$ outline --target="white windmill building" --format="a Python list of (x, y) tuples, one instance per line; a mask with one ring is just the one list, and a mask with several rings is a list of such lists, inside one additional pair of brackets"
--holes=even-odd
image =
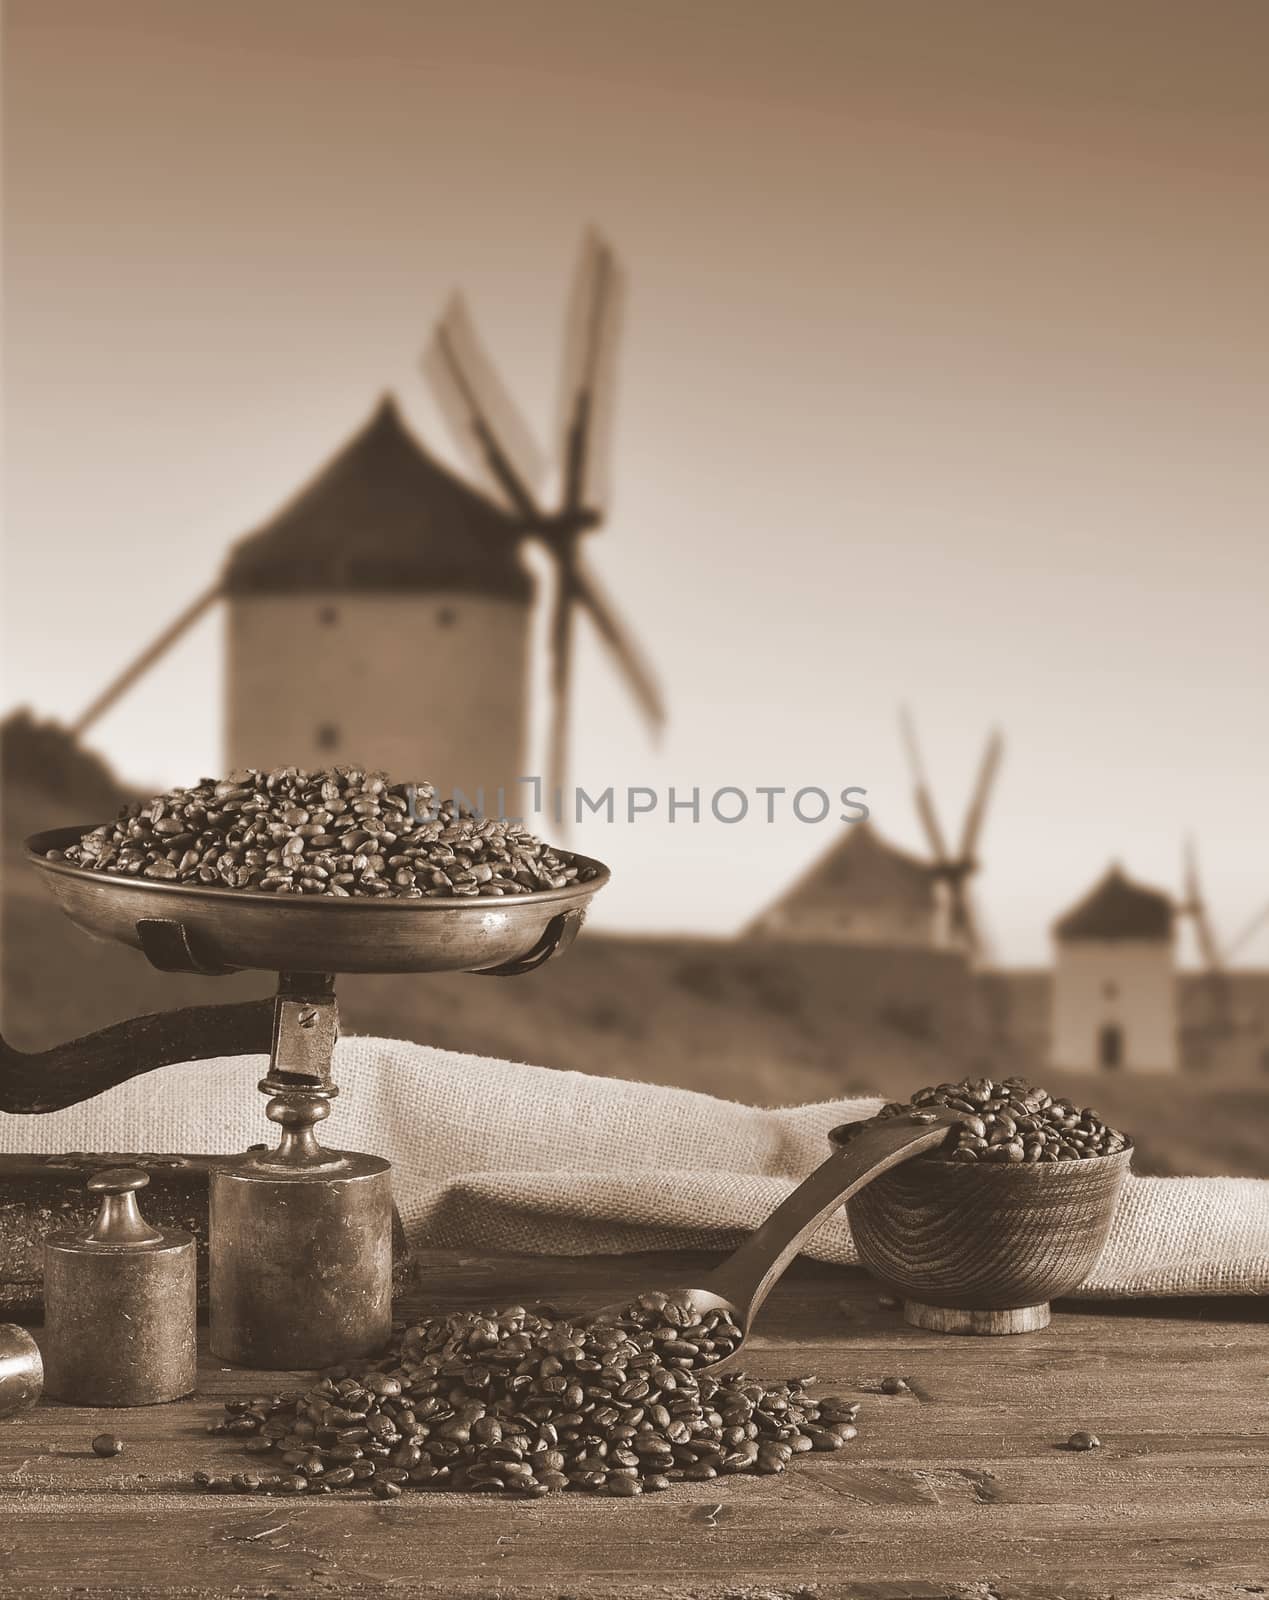
[(1178, 1067), (1174, 956), (1174, 904), (1169, 894), (1132, 882), (1115, 863), (1089, 893), (1054, 924), (1055, 956), (1050, 1044), (1051, 1062), (1055, 1067), (1076, 1070), (1124, 1070), (1167, 1073)]
[[(1221, 942), (1209, 914), (1192, 841), (1185, 847), (1182, 898), (1131, 881), (1116, 863), (1091, 892), (1054, 924), (1055, 960), (1051, 992), (1050, 1060), (1057, 1068), (1170, 1072), (1183, 1065), (1197, 1071), (1242, 1070), (1264, 1055), (1264, 1022), (1255, 1005), (1239, 1005), (1238, 975), (1231, 963), (1269, 919), (1269, 906), (1263, 906), (1234, 940)], [(1176, 957), (1176, 927), (1183, 917), (1192, 921), (1198, 972), (1179, 972)]]
[(438, 327), (424, 366), (481, 484), (471, 485), (429, 454), (387, 397), (353, 439), (268, 524), (234, 544), (220, 578), (90, 704), (71, 730), (79, 737), (218, 600), (226, 601), (225, 755), (229, 767), (359, 763), (459, 790), (470, 800), (517, 815), (525, 798), (516, 781), (534, 769), (527, 750), (535, 583), (520, 559), (525, 540), (539, 540), (551, 558), (549, 643), (551, 699), (546, 775), (552, 789), (565, 782), (575, 614), (588, 614), (650, 724), (659, 729), (665, 714), (656, 680), (580, 553), (583, 537), (603, 523), (621, 277), (611, 250), (592, 233), (584, 242), (570, 306), (560, 389), (560, 493), (553, 509), (540, 502), (537, 489), (545, 466), (456, 297)]
[(931, 851), (928, 860), (901, 850), (885, 839), (871, 821), (858, 821), (748, 926), (746, 937), (854, 945), (882, 949), (950, 949), (975, 965), (986, 957), (986, 940), (969, 884), (979, 867), (979, 838), (1004, 747), (999, 732), (989, 734), (955, 852), (949, 850), (928, 783), (911, 715), (901, 712), (901, 731), (914, 783), (914, 802)]

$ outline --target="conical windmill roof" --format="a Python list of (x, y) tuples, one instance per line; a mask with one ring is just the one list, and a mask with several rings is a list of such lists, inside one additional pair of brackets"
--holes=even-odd
[(386, 396), (367, 423), (272, 520), (231, 547), (223, 577), (227, 593), (402, 589), (458, 591), (530, 599), (533, 585), (518, 556), (524, 526), (431, 457), (403, 422), (393, 400)]
[(818, 912), (848, 903), (857, 908), (898, 906), (919, 912), (933, 907), (935, 891), (929, 864), (889, 844), (868, 821), (850, 823), (842, 839), (830, 847), (794, 884), (756, 919), (752, 931), (760, 931), (769, 919), (788, 927), (805, 918), (815, 921)]
[(1167, 894), (1136, 883), (1129, 879), (1118, 866), (1114, 864), (1088, 895), (1054, 924), (1054, 936), (1061, 941), (1171, 940), (1174, 910), (1173, 901)]

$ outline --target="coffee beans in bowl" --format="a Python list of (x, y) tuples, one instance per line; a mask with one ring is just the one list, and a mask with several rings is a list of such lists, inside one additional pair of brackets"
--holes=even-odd
[(239, 770), (222, 780), (209, 779), (125, 806), (113, 821), (86, 832), (79, 841), (47, 856), (95, 873), (281, 896), (472, 899), (521, 896), (587, 881), (595, 868), (562, 855), (517, 822), (481, 817), (460, 802), (439, 800), (433, 785), (392, 782), (385, 773), (342, 766), (311, 772), (293, 767)]
[(1087, 1159), (1120, 1153), (1132, 1142), (1123, 1134), (1107, 1126), (1090, 1107), (1078, 1108), (1068, 1099), (1057, 1097), (1019, 1077), (1011, 1076), (999, 1081), (981, 1077), (919, 1089), (906, 1103), (890, 1102), (877, 1115), (883, 1119), (910, 1115), (937, 1105), (961, 1112), (964, 1118), (951, 1141), (925, 1158), (973, 1162), (1031, 1163)]
[(838, 1450), (856, 1436), (857, 1404), (837, 1397), (812, 1398), (809, 1377), (762, 1383), (737, 1372), (710, 1373), (739, 1343), (740, 1331), (725, 1313), (697, 1314), (668, 1294), (641, 1295), (619, 1319), (592, 1324), (518, 1306), (432, 1317), (406, 1331), (392, 1357), (362, 1366), (337, 1368), (300, 1393), (229, 1402), (215, 1431), (243, 1435), (258, 1471), (225, 1477), (195, 1472), (194, 1485), (210, 1492), (326, 1494), (341, 1488), (393, 1499), (401, 1488), (513, 1494), (534, 1499), (562, 1490), (625, 1498), (736, 1474), (779, 1474), (801, 1453)]
[[(877, 1117), (919, 1121), (936, 1107), (949, 1107), (962, 1121), (936, 1150), (891, 1169), (851, 1196), (846, 1208), (852, 1236), (862, 1261), (886, 1290), (900, 1298), (906, 1322), (934, 1331), (974, 1334), (1009, 1334), (1035, 1331), (1049, 1324), (1051, 1299), (1074, 1292), (1087, 1278), (1106, 1243), (1131, 1157), (1131, 1139), (1106, 1125), (1090, 1108), (1080, 1108), (1018, 1077), (982, 1077), (920, 1089), (906, 1102), (885, 1104)], [(861, 1124), (846, 1124), (829, 1135), (835, 1145), (847, 1144)]]

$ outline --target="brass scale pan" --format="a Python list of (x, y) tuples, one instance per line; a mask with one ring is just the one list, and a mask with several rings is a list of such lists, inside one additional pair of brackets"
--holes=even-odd
[(148, 923), (180, 924), (195, 960), (190, 970), (216, 971), (251, 969), (299, 972), (354, 973), (492, 972), (504, 967), (517, 972), (550, 942), (552, 955), (578, 926), (591, 898), (610, 880), (606, 866), (582, 855), (557, 852), (567, 864), (590, 870), (594, 875), (561, 888), (514, 896), (405, 899), (359, 897), (287, 896), (93, 872), (46, 855), (78, 842), (93, 824), (39, 832), (25, 842), (26, 855), (71, 921), (92, 937), (115, 940), (151, 954), (153, 944), (139, 928)]

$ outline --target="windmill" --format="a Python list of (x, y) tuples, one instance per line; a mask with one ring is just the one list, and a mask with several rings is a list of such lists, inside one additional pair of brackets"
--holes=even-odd
[(1200, 964), (1206, 1013), (1205, 1026), (1212, 1033), (1228, 1036), (1238, 1030), (1229, 968), (1235, 958), (1269, 920), (1269, 903), (1262, 907), (1231, 942), (1222, 946), (1211, 919), (1201, 883), (1196, 843), (1192, 837), (1186, 839), (1183, 852), (1183, 896), (1176, 906), (1177, 915), (1189, 917), (1193, 926)]
[[(437, 327), (424, 364), (444, 412), (481, 479), (480, 487), (464, 480), (428, 453), (387, 396), (363, 428), (268, 523), (232, 546), (219, 578), (92, 700), (71, 729), (81, 737), (220, 600), (227, 607), (227, 752), (231, 766), (288, 762), (315, 767), (349, 757), (393, 770), (433, 773), (442, 782), (490, 779), (488, 793), (509, 794), (524, 766), (529, 618), (535, 589), (517, 554), (525, 537), (540, 540), (551, 557), (549, 773), (552, 791), (562, 787), (566, 771), (575, 613), (588, 614), (654, 730), (664, 724), (664, 705), (655, 677), (582, 554), (582, 541), (604, 521), (613, 406), (613, 373), (623, 284), (612, 250), (592, 230), (583, 241), (569, 308), (560, 383), (560, 490), (553, 509), (537, 497), (546, 464), (481, 346), (462, 298), (456, 297)], [(465, 667), (420, 718), (416, 682), (449, 670), (459, 650)], [(329, 664), (329, 674), (279, 675), (279, 639), (289, 659)]]
[(981, 865), (976, 851), (989, 798), (1003, 752), (1003, 738), (995, 729), (988, 737), (955, 855), (949, 851), (929, 786), (912, 716), (906, 707), (900, 711), (901, 732), (914, 785), (914, 800), (931, 852), (930, 872), (935, 881), (944, 885), (947, 907), (947, 935), (949, 942), (963, 950), (973, 960), (986, 955), (986, 944), (970, 892), (969, 881)]
[(544, 547), (554, 567), (549, 637), (550, 689), (547, 778), (551, 794), (561, 790), (567, 773), (576, 612), (587, 613), (653, 732), (659, 731), (666, 717), (661, 693), (650, 667), (583, 556), (582, 539), (602, 526), (607, 500), (613, 406), (613, 371), (623, 295), (623, 277), (610, 247), (592, 229), (583, 241), (569, 304), (558, 395), (559, 485), (555, 508), (547, 508), (539, 494), (547, 463), (481, 344), (462, 295), (455, 295), (437, 327), (423, 367), (458, 443), (484, 484)]

